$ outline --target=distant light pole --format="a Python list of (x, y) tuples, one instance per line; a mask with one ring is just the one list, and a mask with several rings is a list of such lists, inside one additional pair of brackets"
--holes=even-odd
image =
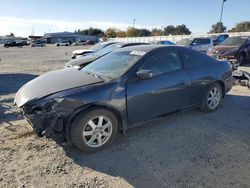
[(135, 25), (136, 19), (133, 19), (133, 26), (135, 29)]
[(228, 0), (222, 0), (222, 5), (221, 9), (220, 20), (219, 25), (220, 23), (219, 27), (220, 25), (219, 30), (220, 28), (222, 29), (224, 28), (221, 28), (222, 26), (222, 18), (224, 7), (224, 3)]

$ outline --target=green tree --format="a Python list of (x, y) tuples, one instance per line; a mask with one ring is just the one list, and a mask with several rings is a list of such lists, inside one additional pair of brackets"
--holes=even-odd
[(14, 33), (11, 32), (9, 36), (11, 37), (15, 37)]
[(126, 32), (121, 30), (116, 30), (116, 37), (126, 37)]
[(74, 32), (80, 34), (85, 35), (89, 35), (101, 37), (105, 34), (104, 33), (101, 29), (95, 28), (90, 27), (90, 28), (82, 30), (79, 29)]
[(223, 24), (223, 22), (217, 22), (216, 24), (212, 25), (212, 28), (209, 32), (210, 34), (215, 33), (221, 33), (226, 32), (226, 28), (227, 29)]
[(151, 35), (151, 32), (147, 29), (137, 29), (138, 31), (138, 36), (141, 37), (146, 37)]
[(116, 29), (112, 28), (110, 28), (106, 30), (104, 34), (105, 37), (108, 38), (115, 38), (116, 36)]
[(133, 27), (129, 27), (126, 32), (126, 36), (129, 37), (135, 37), (139, 36), (139, 32), (138, 29), (137, 29)]
[(237, 26), (233, 27), (230, 31), (229, 29), (229, 32), (250, 32), (250, 21), (244, 21), (246, 22), (241, 22), (235, 25)]
[(167, 35), (171, 35), (169, 34), (174, 35), (175, 33), (175, 26), (171, 25), (168, 25), (168, 26), (164, 28), (164, 34)]
[(187, 35), (191, 34), (191, 30), (190, 32), (189, 28), (185, 27), (187, 26), (183, 24), (181, 25), (177, 25), (175, 29), (175, 35)]
[(186, 35), (191, 34), (191, 32), (187, 26), (183, 24), (182, 25), (178, 25), (176, 26), (170, 25), (164, 28), (164, 34), (167, 35)]
[(151, 35), (154, 36), (160, 36), (164, 35), (164, 31), (160, 29), (156, 28), (153, 28), (151, 31)]

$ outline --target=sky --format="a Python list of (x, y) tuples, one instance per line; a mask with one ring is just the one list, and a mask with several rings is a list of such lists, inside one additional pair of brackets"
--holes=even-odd
[[(192, 33), (197, 34), (207, 33), (211, 29), (211, 25), (219, 21), (222, 0), (136, 0), (50, 0), (0, 0), (0, 36), (8, 34), (12, 32), (17, 36), (21, 36), (26, 37), (31, 34), (40, 35), (51, 32), (74, 31), (77, 29), (85, 29), (91, 27), (99, 28), (105, 30), (111, 27), (123, 30), (130, 26), (133, 26), (133, 19), (136, 19), (135, 24), (136, 28), (144, 28), (151, 29), (156, 27), (162, 28), (168, 25), (177, 25), (184, 24), (190, 29)], [(250, 0), (228, 0), (224, 5), (224, 11), (222, 21), (229, 30), (239, 22), (246, 21), (250, 21)]]

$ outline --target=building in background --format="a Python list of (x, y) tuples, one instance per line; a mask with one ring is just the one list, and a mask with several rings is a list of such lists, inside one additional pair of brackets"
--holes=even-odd
[(58, 32), (56, 33), (46, 33), (43, 38), (45, 39), (47, 43), (55, 43), (63, 41), (67, 41), (71, 43), (78, 41), (92, 41), (96, 43), (99, 42), (99, 38), (97, 36), (83, 35), (70, 32)]

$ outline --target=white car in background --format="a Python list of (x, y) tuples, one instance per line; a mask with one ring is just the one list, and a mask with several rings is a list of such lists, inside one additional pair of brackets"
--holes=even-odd
[(181, 45), (186, 46), (192, 49), (197, 51), (206, 53), (209, 49), (213, 47), (213, 40), (210, 38), (202, 37), (199, 37), (195, 38), (183, 39), (176, 43), (177, 45)]
[(54, 44), (57, 46), (69, 46), (71, 44), (67, 41), (62, 41)]

